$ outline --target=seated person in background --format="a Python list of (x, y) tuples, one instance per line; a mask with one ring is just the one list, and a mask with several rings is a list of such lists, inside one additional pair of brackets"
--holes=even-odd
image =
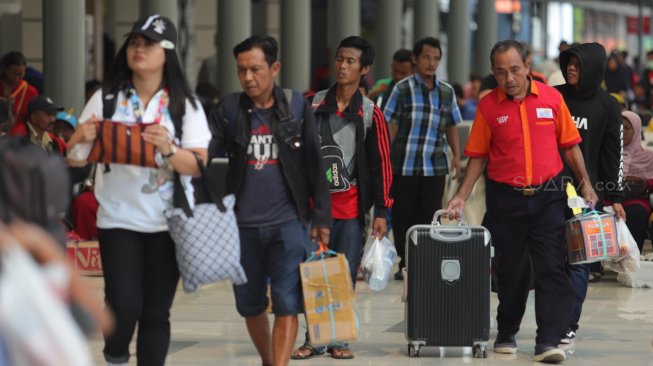
[(77, 119), (70, 111), (68, 112), (61, 111), (56, 114), (55, 119), (53, 130), (54, 134), (65, 142), (67, 143), (74, 132), (77, 125)]
[(23, 54), (16, 51), (5, 54), (0, 60), (0, 98), (9, 101), (12, 107), (12, 113), (15, 119), (15, 123), (10, 134), (13, 134), (13, 129), (25, 124), (28, 114), (27, 107), (29, 102), (38, 95), (37, 90), (26, 81), (24, 79), (26, 71), (26, 60)]
[(624, 173), (625, 179), (624, 190), (625, 198), (623, 204), (628, 219), (626, 223), (641, 252), (649, 224), (649, 218), (651, 214), (651, 208), (648, 195), (653, 191), (653, 152), (642, 147), (641, 133), (642, 125), (639, 115), (630, 111), (623, 111), (622, 115), (623, 127), (623, 145)]
[(6, 135), (9, 130), (12, 126), (14, 121), (13, 116), (11, 112), (11, 104), (6, 100), (0, 98), (0, 136)]
[(64, 141), (52, 133), (56, 114), (59, 109), (50, 98), (43, 96), (37, 96), (30, 101), (27, 109), (28, 111), (27, 122), (19, 125), (15, 124), (9, 134), (13, 136), (20, 136), (27, 139), (44, 150), (49, 154), (60, 154), (62, 157), (66, 155), (66, 145)]

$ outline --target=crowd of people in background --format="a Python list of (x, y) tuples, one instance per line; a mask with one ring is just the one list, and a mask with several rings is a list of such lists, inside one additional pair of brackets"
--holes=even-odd
[[(193, 197), (191, 177), (199, 174), (194, 155), (204, 160), (229, 156), (228, 191), (237, 195), (237, 216), (247, 285), (234, 286), (237, 307), (264, 364), (286, 365), (289, 359), (303, 359), (327, 353), (338, 360), (355, 357), (347, 342), (323, 348), (311, 344), (307, 332), (304, 344), (293, 351), (302, 306), (299, 273), (294, 268), (305, 259), (312, 238), (347, 256), (354, 285), (366, 228), (371, 225), (373, 236), (383, 237), (392, 229), (400, 262), (394, 278), (402, 281), (405, 264), (405, 233), (412, 225), (429, 223), (435, 210), (442, 208), (447, 174), (454, 179), (462, 176), (461, 153), (472, 157), (466, 168), (473, 173), (447, 207), (451, 217), (455, 217), (488, 163), (488, 211), (498, 216), (483, 221), (491, 230), (500, 255), (499, 330), (494, 349), (500, 353), (515, 353), (516, 336), (525, 307), (525, 257), (514, 255), (514, 222), (506, 222), (496, 197), (521, 205), (525, 191), (545, 183), (535, 180), (510, 192), (504, 170), (512, 167), (494, 154), (502, 141), (488, 139), (495, 126), (483, 117), (501, 110), (512, 117), (516, 113), (513, 105), (500, 104), (507, 98), (539, 106), (536, 95), (541, 95), (566, 112), (554, 121), (565, 132), (551, 137), (549, 145), (535, 146), (537, 152), (562, 150), (562, 158), (542, 168), (550, 179), (567, 163), (567, 175), (576, 177), (587, 200), (613, 206), (617, 217), (624, 217), (640, 249), (651, 234), (651, 204), (648, 196), (653, 190), (653, 152), (643, 147), (643, 133), (653, 116), (653, 50), (648, 52), (641, 72), (628, 63), (628, 51), (607, 51), (598, 43), (561, 43), (557, 59), (538, 63), (527, 44), (511, 41), (497, 44), (492, 52), (492, 75), (471, 75), (465, 84), (448, 83), (435, 75), (444, 52), (437, 38), (418, 39), (412, 50), (398, 49), (391, 60), (374, 60), (374, 48), (360, 36), (342, 39), (333, 61), (335, 85), (287, 94), (274, 82), (281, 66), (277, 59), (278, 45), (272, 37), (255, 35), (233, 49), (243, 93), (222, 96), (215, 73), (217, 54), (204, 63), (194, 93), (186, 80), (176, 55), (177, 33), (173, 23), (165, 17), (151, 16), (136, 21), (103, 82), (92, 80), (86, 83), (86, 105), (80, 113), (59, 105), (56, 95), (42, 96), (41, 80), (20, 52), (9, 52), (0, 58), (0, 135), (14, 136), (66, 161), (72, 199), (61, 221), (75, 240), (99, 240), (104, 273), (106, 301), (116, 319), (91, 310), (106, 332), (104, 354), (109, 365), (125, 365), (129, 360), (129, 343), (138, 328), (138, 365), (163, 365), (170, 341), (170, 311), (179, 279), (172, 240), (163, 213), (171, 202), (173, 171), (182, 175), (189, 199)], [(542, 249), (535, 270), (536, 280), (552, 285), (537, 298), (538, 330), (535, 361), (564, 361), (557, 348), (558, 343), (574, 343), (589, 280), (600, 277), (601, 268), (567, 265), (562, 257)], [(159, 169), (115, 164), (86, 164), (101, 119), (156, 123), (145, 128), (144, 139), (156, 146)], [(557, 227), (564, 219), (557, 210), (563, 206), (557, 192), (539, 196), (542, 204), (541, 224)], [(334, 173), (346, 188), (320, 177), (332, 161), (323, 160), (321, 150), (337, 146), (344, 164)], [(471, 143), (460, 147), (457, 124), (474, 120)], [(281, 116), (289, 111), (302, 124), (294, 129), (280, 129)], [(372, 84), (369, 74), (374, 61), (391, 75)], [(521, 236), (536, 235), (560, 247), (555, 231), (534, 234), (525, 229)], [(594, 192), (587, 182), (613, 182), (614, 191)], [(0, 254), (4, 235), (16, 235), (19, 226), (0, 227)], [(268, 321), (268, 283), (275, 321), (271, 331)], [(117, 99), (109, 116), (104, 109), (107, 94)], [(556, 322), (545, 323), (553, 314), (544, 307), (555, 308)], [(623, 153), (623, 184), (619, 167)]]

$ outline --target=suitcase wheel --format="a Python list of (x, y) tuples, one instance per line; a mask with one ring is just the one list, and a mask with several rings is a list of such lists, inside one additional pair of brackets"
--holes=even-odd
[(409, 357), (419, 357), (420, 346), (418, 345), (409, 344), (408, 347), (408, 353)]
[(476, 345), (474, 346), (473, 347), (473, 357), (476, 358), (487, 358), (487, 346), (483, 345)]

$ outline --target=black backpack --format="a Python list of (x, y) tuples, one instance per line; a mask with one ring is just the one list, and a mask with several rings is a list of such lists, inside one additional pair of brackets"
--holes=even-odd
[(44, 150), (21, 138), (1, 137), (0, 142), (0, 219), (4, 222), (8, 222), (18, 219), (36, 224), (47, 230), (63, 244), (65, 240), (64, 228), (61, 220), (70, 200), (70, 187), (68, 171), (63, 159), (58, 155), (49, 155)]

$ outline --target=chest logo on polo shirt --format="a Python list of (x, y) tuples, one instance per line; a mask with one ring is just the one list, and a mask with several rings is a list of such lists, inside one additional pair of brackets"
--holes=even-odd
[(496, 118), (497, 122), (497, 123), (502, 124), (506, 123), (508, 121), (509, 117), (508, 115), (503, 115), (505, 116), (500, 116)]
[(547, 118), (553, 118), (553, 113), (551, 108), (536, 108), (536, 114), (538, 119)]

